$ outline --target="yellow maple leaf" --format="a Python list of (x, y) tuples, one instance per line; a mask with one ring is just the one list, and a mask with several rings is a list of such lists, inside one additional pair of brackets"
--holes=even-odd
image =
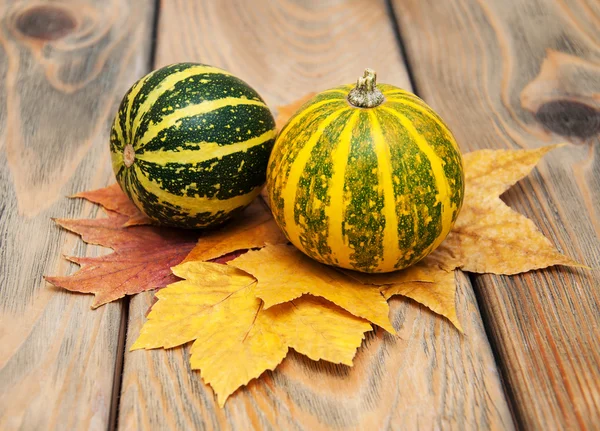
[(554, 265), (581, 266), (570, 258), (558, 252), (536, 227), (532, 221), (510, 209), (499, 197), (507, 189), (528, 174), (542, 157), (557, 146), (549, 146), (531, 150), (482, 150), (463, 155), (465, 168), (465, 197), (463, 207), (452, 231), (436, 251), (429, 257), (439, 262), (440, 266), (448, 270), (459, 268), (469, 272), (511, 275)]
[(292, 348), (314, 360), (324, 359), (330, 362), (351, 365), (354, 356), (364, 337), (364, 333), (372, 329), (369, 323), (348, 313), (336, 306), (319, 298), (307, 296), (267, 309), (254, 293), (256, 280), (245, 272), (230, 266), (207, 262), (187, 262), (172, 268), (174, 273), (185, 280), (172, 284), (157, 292), (158, 301), (153, 307), (139, 337), (130, 349), (170, 348), (192, 341), (190, 364), (193, 369), (199, 369), (202, 377), (214, 389), (221, 407), (236, 389), (261, 375), (265, 370), (273, 370), (286, 356), (288, 349)]
[(343, 308), (354, 315), (366, 319), (392, 333), (396, 333), (389, 319), (389, 306), (376, 287), (365, 285), (348, 277), (332, 268), (319, 263), (309, 258), (291, 245), (269, 245), (257, 251), (250, 251), (227, 263), (254, 276), (258, 281), (254, 291), (257, 297), (263, 300), (266, 309), (295, 299), (307, 294), (324, 298)]
[(183, 262), (210, 260), (238, 250), (261, 247), (268, 243), (275, 244), (286, 243), (287, 239), (275, 222), (269, 210), (261, 199), (255, 199), (253, 203), (238, 217), (228, 224), (216, 230), (209, 231), (206, 235), (200, 237), (196, 246), (187, 256)]
[(454, 271), (447, 271), (441, 268), (434, 259), (424, 259), (416, 264), (399, 271), (388, 273), (370, 274), (344, 270), (346, 275), (362, 283), (378, 286), (386, 300), (395, 295), (401, 295), (412, 299), (426, 306), (434, 312), (448, 318), (462, 333), (462, 328), (457, 316), (455, 305), (455, 296), (456, 288)]
[(443, 316), (450, 320), (459, 331), (463, 332), (462, 327), (457, 316), (455, 304), (456, 284), (454, 271), (448, 272), (436, 266), (430, 266), (425, 262), (421, 262), (416, 264), (429, 269), (429, 273), (435, 279), (431, 282), (413, 281), (407, 281), (407, 277), (402, 277), (400, 282), (382, 286), (381, 291), (385, 298), (388, 299), (392, 296), (397, 295), (408, 297), (429, 308), (434, 312)]

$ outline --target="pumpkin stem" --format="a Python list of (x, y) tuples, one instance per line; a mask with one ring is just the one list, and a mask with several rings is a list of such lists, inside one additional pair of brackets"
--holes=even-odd
[(350, 91), (347, 98), (350, 104), (357, 107), (364, 108), (371, 108), (380, 105), (385, 99), (383, 93), (376, 87), (376, 73), (373, 69), (366, 68), (363, 76), (358, 78), (356, 87)]

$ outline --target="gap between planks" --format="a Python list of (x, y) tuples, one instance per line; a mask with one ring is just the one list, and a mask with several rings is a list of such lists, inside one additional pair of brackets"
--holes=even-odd
[(413, 93), (419, 96), (420, 92), (416, 80), (415, 75), (410, 56), (408, 54), (401, 31), (399, 21), (396, 17), (396, 12), (392, 0), (385, 0), (386, 11), (389, 18), (390, 22), (397, 44), (401, 56), (404, 60), (404, 64)]
[(121, 318), (119, 327), (117, 349), (113, 380), (109, 418), (107, 429), (110, 431), (116, 430), (118, 425), (118, 421), (120, 394), (122, 385), (124, 361), (125, 357), (126, 338), (128, 326), (129, 316), (130, 296), (126, 295), (121, 302)]
[[(514, 424), (517, 429), (523, 429), (523, 421), (514, 405), (516, 401), (513, 397), (511, 391), (507, 391), (505, 375), (506, 371), (502, 364), (496, 343), (493, 337), (490, 336), (489, 327), (490, 329), (490, 317), (485, 309), (481, 307), (482, 300), (478, 289), (473, 289), (477, 304), (477, 307), (482, 319), (484, 330), (492, 351), (494, 361), (499, 372), (500, 382), (512, 416)], [(413, 93), (421, 97), (410, 55), (408, 54), (402, 33), (400, 24), (392, 0), (385, 0), (386, 10), (387, 11), (400, 53), (404, 59), (405, 65), (412, 89)], [(470, 285), (475, 286), (475, 279), (473, 274), (465, 273)]]
[[(508, 402), (508, 406), (514, 422), (516, 429), (521, 430), (526, 429), (524, 419), (516, 407), (516, 400), (506, 384), (506, 374), (507, 372), (501, 359), (501, 355), (495, 338), (490, 332), (491, 323), (492, 319), (486, 308), (481, 306), (482, 301), (480, 289), (473, 289), (473, 290), (476, 301), (483, 324), (484, 331), (489, 342), (495, 363), (499, 373), (498, 373), (505, 397)], [(467, 277), (471, 285), (474, 286), (476, 282), (475, 278), (477, 274), (466, 273)]]
[[(131, 297), (126, 295), (121, 302), (121, 317), (118, 336), (118, 340), (115, 366), (114, 370), (110, 409), (107, 430), (114, 431), (118, 429), (118, 424), (121, 392), (125, 359), (126, 341), (128, 331), (129, 311)], [(151, 34), (150, 52), (148, 57), (147, 72), (154, 70), (156, 56), (158, 27), (160, 15), (161, 4), (161, 0), (154, 0)]]

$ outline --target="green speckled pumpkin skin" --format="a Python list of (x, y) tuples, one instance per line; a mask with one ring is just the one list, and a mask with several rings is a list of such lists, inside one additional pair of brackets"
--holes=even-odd
[(141, 211), (160, 224), (188, 228), (203, 228), (219, 225), (247, 206), (259, 193), (265, 181), (267, 164), (275, 138), (275, 125), (271, 112), (257, 93), (245, 83), (224, 70), (200, 64), (181, 63), (164, 67), (147, 75), (134, 84), (121, 103), (111, 129), (110, 146), (113, 168), (118, 182), (123, 190)]
[(283, 128), (276, 141), (269, 163), (267, 178), (270, 204), (276, 221), (293, 244), (310, 257), (325, 264), (366, 272), (388, 272), (401, 269), (416, 263), (436, 248), (449, 233), (462, 205), (464, 190), (464, 179), (461, 153), (449, 129), (434, 111), (415, 95), (390, 85), (377, 85), (385, 100), (377, 107), (360, 108), (352, 105), (347, 98), (354, 85), (341, 86), (319, 94), (302, 106)]

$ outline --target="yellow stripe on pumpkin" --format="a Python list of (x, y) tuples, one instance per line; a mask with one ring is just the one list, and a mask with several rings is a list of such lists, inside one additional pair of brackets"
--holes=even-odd
[[(285, 138), (288, 132), (299, 123), (306, 120), (306, 117), (324, 105), (332, 103), (339, 103), (339, 100), (335, 99), (328, 99), (309, 106), (298, 115), (290, 119), (289, 121), (279, 133), (273, 152), (275, 154), (283, 152), (282, 143), (290, 144)], [(277, 173), (280, 171), (283, 160), (275, 158), (271, 158), (272, 168), (269, 170), (273, 173)], [(274, 180), (277, 181), (277, 174), (274, 175)]]
[[(179, 82), (196, 75), (203, 74), (214, 74), (231, 75), (230, 73), (215, 67), (198, 65), (176, 72), (172, 73), (167, 76), (157, 85), (153, 88), (139, 108), (136, 116), (133, 120), (133, 124), (131, 125), (130, 111), (132, 108), (134, 99), (143, 84), (139, 85), (135, 93), (132, 88), (131, 96), (128, 100), (127, 122), (132, 128), (132, 138), (135, 136), (143, 118), (143, 114), (147, 112), (166, 91), (170, 90)], [(145, 82), (154, 72), (146, 77)]]
[(395, 97), (397, 97), (395, 96), (409, 98), (420, 102), (425, 103), (423, 100), (413, 93), (397, 88), (392, 89), (394, 90), (384, 90), (383, 93), (387, 100)]
[[(335, 88), (318, 93), (319, 97), (320, 95), (329, 94), (340, 94), (344, 99), (348, 96), (349, 89), (345, 88), (341, 88), (337, 87), (339, 88)], [(338, 99), (341, 100), (341, 99), (342, 98)]]
[(441, 211), (442, 229), (441, 233), (433, 244), (431, 248), (432, 249), (438, 246), (450, 230), (452, 225), (452, 216), (455, 208), (451, 201), (451, 190), (443, 167), (444, 162), (436, 153), (426, 140), (416, 129), (410, 120), (393, 109), (382, 108), (387, 112), (395, 116), (413, 139), (422, 153), (426, 156), (430, 163), (433, 175), (435, 179), (437, 192), (436, 199), (442, 206)]
[(328, 104), (337, 103), (339, 104), (342, 101), (339, 99), (327, 99), (320, 102), (313, 104), (309, 106), (299, 114), (291, 118), (288, 123), (284, 126), (280, 133), (280, 138), (278, 139), (283, 141), (282, 138), (286, 135), (288, 131), (293, 129), (297, 124), (305, 120), (308, 115), (324, 105)]
[(260, 192), (262, 186), (258, 186), (248, 193), (227, 199), (222, 199), (193, 196), (194, 197), (174, 195), (161, 188), (159, 184), (145, 176), (144, 172), (136, 165), (134, 165), (136, 170), (136, 178), (140, 186), (157, 197), (162, 202), (167, 202), (175, 206), (182, 208), (191, 218), (202, 212), (209, 212), (213, 214), (219, 211), (229, 212), (243, 205), (245, 205), (256, 197)]
[[(133, 103), (135, 99), (139, 93), (141, 89), (154, 74), (155, 74), (156, 70), (146, 75), (143, 79), (139, 80), (131, 89), (127, 96), (126, 105), (126, 113), (125, 126), (129, 132), (129, 137), (132, 138), (135, 136), (134, 134), (131, 116), (131, 111), (133, 107)], [(138, 110), (137, 117), (140, 117), (142, 111)]]
[(113, 172), (118, 173), (121, 168), (125, 168), (123, 161), (123, 151), (111, 151), (111, 162), (113, 170)]
[[(344, 203), (345, 199), (345, 174), (350, 152), (351, 142), (354, 128), (359, 118), (359, 114), (357, 110), (349, 119), (338, 139), (338, 144), (332, 153), (331, 158), (334, 162), (333, 170), (333, 174), (328, 188), (330, 197), (330, 202), (325, 211), (328, 219), (329, 232), (328, 233), (328, 241), (331, 245), (336, 244), (343, 244), (345, 248), (339, 248), (334, 246), (332, 256), (334, 260), (344, 267), (349, 267), (351, 264), (349, 245), (343, 234), (343, 225), (345, 218), (346, 205)], [(336, 248), (340, 251), (335, 252)]]
[(158, 123), (151, 123), (148, 127), (147, 131), (139, 139), (134, 145), (135, 150), (141, 149), (153, 139), (162, 131), (178, 124), (183, 118), (195, 116), (211, 112), (224, 107), (231, 106), (249, 105), (260, 106), (267, 108), (265, 104), (261, 101), (244, 98), (232, 97), (227, 97), (208, 101), (197, 104), (191, 105), (178, 109), (172, 113), (164, 116)]
[(412, 99), (406, 99), (402, 98), (398, 99), (394, 98), (390, 98), (386, 102), (397, 103), (410, 107), (416, 111), (425, 115), (438, 125), (444, 131), (445, 137), (453, 146), (457, 152), (460, 152), (458, 145), (454, 138), (452, 134), (446, 125), (438, 115), (422, 101), (411, 98)]
[(127, 170), (124, 173), (124, 179), (125, 189), (129, 191), (128, 195), (134, 202), (134, 203), (139, 210), (145, 207), (139, 198), (139, 186), (134, 175), (136, 168), (139, 172), (139, 168), (135, 165), (130, 166), (129, 168), (123, 167)]
[(388, 271), (393, 269), (398, 259), (398, 235), (397, 230), (398, 222), (396, 210), (396, 201), (394, 193), (393, 178), (393, 169), (391, 159), (391, 155), (375, 112), (368, 111), (374, 149), (377, 159), (377, 171), (379, 190), (383, 195), (384, 203), (382, 211), (385, 222), (385, 226), (383, 232), (383, 252), (382, 261), (376, 265), (380, 268)]
[(298, 184), (313, 150), (318, 141), (322, 136), (324, 131), (331, 123), (342, 115), (347, 110), (341, 110), (334, 112), (320, 123), (317, 129), (305, 143), (292, 163), (286, 183), (283, 188), (282, 193), (283, 201), (285, 202), (283, 210), (283, 216), (286, 226), (286, 232), (291, 242), (300, 249), (303, 249), (300, 241), (301, 227), (302, 222), (297, 225), (294, 219), (294, 213), (296, 206), (296, 193)]
[(121, 126), (119, 117), (119, 113), (117, 113), (117, 115), (113, 123), (113, 128), (115, 132), (118, 144), (118, 148), (122, 150), (126, 144)]
[(185, 145), (196, 145), (197, 147), (193, 149), (183, 149), (179, 151), (167, 150), (162, 150), (143, 153), (136, 155), (136, 159), (162, 166), (168, 163), (178, 163), (187, 165), (201, 163), (209, 160), (221, 158), (239, 152), (244, 152), (254, 147), (261, 145), (270, 140), (275, 138), (276, 134), (275, 130), (269, 130), (261, 135), (247, 140), (238, 142), (228, 145), (223, 145), (213, 142), (186, 143)]

